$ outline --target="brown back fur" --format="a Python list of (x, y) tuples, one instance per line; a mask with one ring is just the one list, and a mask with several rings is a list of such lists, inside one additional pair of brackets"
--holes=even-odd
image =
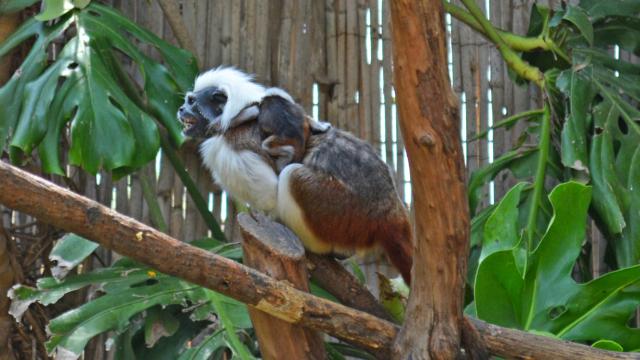
[(410, 273), (412, 261), (412, 232), (407, 211), (397, 194), (389, 168), (377, 155), (374, 149), (367, 143), (345, 132), (336, 129), (332, 129), (325, 133), (311, 136), (303, 162), (304, 166), (294, 173), (291, 180), (291, 192), (303, 211), (305, 220), (319, 240), (333, 244), (334, 248), (347, 250), (369, 248), (378, 245), (384, 249), (391, 261), (402, 274), (406, 281), (410, 282)]

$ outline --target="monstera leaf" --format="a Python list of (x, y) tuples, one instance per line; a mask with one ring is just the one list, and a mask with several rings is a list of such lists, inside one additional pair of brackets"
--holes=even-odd
[[(588, 183), (593, 186), (593, 199), (590, 214), (608, 241), (612, 260), (606, 260), (611, 268), (621, 268), (640, 264), (640, 216), (638, 199), (640, 147), (640, 65), (614, 58), (612, 51), (614, 46), (640, 56), (640, 0), (583, 0), (578, 4), (566, 4), (554, 10), (538, 5), (532, 6), (528, 35), (554, 40), (555, 47), (545, 50), (535, 49), (522, 55), (523, 59), (545, 72), (545, 97), (552, 108), (555, 122), (552, 131), (553, 145), (549, 150), (549, 156), (544, 179), (533, 179), (537, 183), (550, 178), (562, 182), (572, 180)], [(513, 149), (504, 153), (492, 163), (478, 169), (471, 175), (469, 183), (469, 203), (473, 214), (480, 201), (480, 189), (501, 172), (508, 169), (520, 180), (528, 180), (535, 170), (538, 149), (517, 142)], [(534, 136), (536, 127), (530, 126), (519, 135), (530, 144), (540, 143)], [(535, 230), (539, 236), (544, 230), (544, 220)], [(548, 213), (547, 208), (539, 214)], [(521, 177), (514, 171), (518, 169)]]
[[(145, 343), (149, 346), (156, 344), (161, 337), (170, 337), (179, 332), (190, 331), (192, 326), (183, 323), (170, 314), (158, 310), (170, 306), (178, 307), (180, 313), (188, 312), (191, 323), (204, 322), (218, 326), (218, 318), (223, 325), (212, 334), (217, 340), (206, 338), (201, 345), (201, 351), (188, 351), (191, 355), (207, 353), (214, 348), (226, 347), (243, 359), (251, 359), (252, 355), (235, 333), (252, 327), (245, 304), (209, 290), (160, 273), (125, 258), (109, 267), (59, 280), (52, 278), (39, 279), (36, 288), (18, 285), (9, 292), (12, 299), (11, 314), (18, 319), (32, 302), (38, 302), (44, 305), (55, 303), (67, 294), (90, 285), (104, 295), (58, 316), (49, 323), (50, 338), (47, 344), (48, 350), (66, 358), (78, 358), (87, 344), (96, 335), (109, 331), (125, 334), (133, 329), (144, 330)], [(242, 256), (237, 245), (223, 244), (211, 238), (194, 242), (194, 244), (224, 256), (237, 259)], [(144, 326), (137, 328), (133, 323), (142, 319)], [(173, 349), (187, 350), (183, 343)]]
[[(64, 174), (60, 153), (61, 139), (69, 126), (70, 130), (69, 162), (95, 174), (100, 169), (114, 172), (116, 178), (140, 167), (155, 157), (159, 146), (159, 134), (154, 118), (165, 126), (176, 144), (182, 141), (179, 125), (175, 120), (175, 113), (180, 103), (179, 94), (189, 87), (197, 71), (195, 60), (188, 52), (174, 47), (107, 7), (93, 3), (81, 9), (73, 9), (74, 4), (42, 14), (52, 16), (66, 13), (51, 25), (34, 19), (28, 21), (0, 46), (0, 57), (27, 39), (35, 38), (35, 43), (21, 67), (0, 90), (0, 108), (4, 110), (0, 129), (0, 148), (9, 139), (11, 161), (18, 162), (34, 150), (38, 150), (44, 171), (52, 173)], [(69, 38), (53, 63), (47, 64), (51, 42), (70, 32), (76, 34)], [(142, 80), (141, 89), (136, 88), (133, 78), (120, 65), (125, 58), (135, 63), (135, 70)], [(138, 42), (150, 45), (161, 55), (164, 65), (152, 59), (139, 48)]]
[(56, 264), (51, 270), (53, 277), (59, 280), (63, 278), (74, 268), (90, 255), (98, 248), (98, 244), (85, 239), (75, 234), (69, 233), (56, 242), (49, 255), (49, 259)]
[(549, 196), (553, 209), (553, 216), (542, 239), (536, 248), (528, 254), (519, 247), (520, 239), (517, 229), (517, 200), (522, 185), (516, 186), (496, 208), (495, 213), (504, 220), (505, 229), (497, 231), (487, 223), (485, 227), (485, 245), (475, 280), (475, 310), (478, 317), (499, 325), (550, 334), (566, 339), (579, 341), (594, 342), (602, 340), (619, 345), (623, 349), (628, 351), (640, 348), (640, 330), (629, 328), (628, 322), (640, 304), (640, 265), (612, 272), (586, 283), (576, 283), (571, 276), (575, 262), (579, 255), (585, 238), (587, 214), (591, 197), (591, 188), (575, 181), (558, 185)]
[(640, 97), (640, 66), (612, 57), (607, 49), (615, 46), (640, 55), (640, 22), (636, 16), (640, 11), (640, 1), (580, 1), (580, 6), (569, 6), (564, 13), (565, 20), (568, 16), (579, 31), (566, 42), (572, 53), (572, 68), (564, 71), (559, 75), (556, 84), (568, 100), (569, 114), (565, 120), (561, 135), (562, 163), (576, 173), (580, 172), (590, 179), (593, 186), (593, 215), (602, 231), (610, 240), (614, 250), (618, 268), (640, 264), (640, 232), (637, 225), (640, 218), (637, 189), (640, 184), (639, 170), (640, 156), (640, 111), (638, 104)]

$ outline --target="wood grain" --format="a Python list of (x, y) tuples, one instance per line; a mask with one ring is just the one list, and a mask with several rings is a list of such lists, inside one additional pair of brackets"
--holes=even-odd
[(236, 299), (290, 323), (302, 325), (325, 332), (333, 336), (356, 344), (366, 349), (377, 350), (386, 348), (397, 332), (395, 325), (366, 313), (310, 295), (293, 287), (286, 281), (279, 281), (234, 261), (184, 243), (135, 220), (120, 214), (100, 204), (17, 168), (0, 161), (0, 204), (21, 212), (32, 215), (44, 222), (99, 243), (106, 248), (150, 266), (161, 272), (178, 277), (221, 293)]
[(413, 0), (398, 0), (391, 2), (394, 72), (394, 80), (400, 116), (400, 126), (405, 142), (413, 184), (413, 200), (415, 215), (415, 245), (412, 289), (407, 306), (405, 323), (393, 348), (394, 357), (398, 359), (455, 359), (460, 352), (463, 298), (468, 250), (468, 231), (469, 223), (465, 184), (464, 163), (459, 133), (457, 100), (451, 89), (447, 72), (445, 31), (442, 4), (440, 0), (417, 1)]
[[(243, 260), (245, 264), (278, 280), (286, 281), (296, 288), (305, 292), (309, 292), (308, 277), (305, 261), (305, 252), (301, 243), (295, 235), (286, 227), (270, 220), (263, 215), (242, 213), (238, 215), (238, 221), (242, 234)], [(289, 359), (322, 359), (326, 357), (323, 340), (321, 334), (310, 329), (306, 329), (299, 325), (292, 324), (249, 306), (249, 312), (259, 343), (262, 358), (268, 360)]]

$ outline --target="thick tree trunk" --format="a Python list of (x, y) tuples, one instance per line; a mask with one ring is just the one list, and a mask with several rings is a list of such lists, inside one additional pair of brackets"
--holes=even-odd
[[(13, 323), (12, 317), (8, 314), (9, 304), (9, 300), (6, 295), (9, 288), (13, 285), (14, 275), (10, 262), (8, 243), (10, 240), (2, 228), (2, 224), (0, 222), (0, 360), (13, 359), (13, 354), (9, 348), (9, 342), (11, 338)], [(4, 41), (9, 35), (11, 35), (19, 24), (20, 18), (19, 14), (10, 14), (8, 15), (0, 16), (0, 43)], [(7, 80), (12, 76), (12, 69), (11, 64), (12, 56), (4, 56), (0, 61), (0, 85), (4, 85)]]
[[(252, 216), (244, 213), (238, 216), (238, 221), (242, 234), (243, 260), (245, 264), (278, 280), (285, 280), (298, 289), (308, 293), (309, 289), (304, 247), (292, 232), (283, 225), (276, 223), (261, 215)], [(314, 330), (291, 324), (254, 308), (249, 306), (249, 311), (259, 343), (262, 358), (268, 360), (289, 359), (326, 359), (322, 335)]]
[[(2, 42), (11, 35), (20, 23), (20, 14), (9, 14), (0, 16), (0, 43)], [(0, 59), (0, 86), (5, 84), (6, 81), (11, 77), (12, 73), (12, 58), (11, 53), (5, 56)]]
[(393, 0), (391, 4), (394, 71), (394, 81), (400, 116), (400, 125), (410, 165), (416, 232), (412, 289), (408, 303), (406, 321), (393, 349), (397, 359), (455, 359), (460, 351), (464, 280), (468, 247), (469, 218), (466, 197), (462, 151), (459, 136), (459, 123), (457, 101), (451, 90), (447, 72), (445, 30), (441, 0)]

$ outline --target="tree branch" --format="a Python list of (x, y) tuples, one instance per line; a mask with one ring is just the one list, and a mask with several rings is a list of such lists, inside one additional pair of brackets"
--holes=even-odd
[(405, 323), (393, 348), (395, 357), (399, 359), (456, 359), (460, 354), (462, 336), (463, 302), (469, 240), (469, 216), (462, 149), (459, 132), (458, 102), (448, 79), (446, 57), (446, 38), (442, 0), (395, 0), (390, 2), (392, 23), (392, 36), (394, 69), (393, 73), (399, 113), (399, 123), (408, 158), (412, 185), (415, 237), (411, 290), (405, 314)]
[(518, 330), (505, 328), (496, 325), (490, 324), (480, 320), (469, 318), (479, 332), (491, 354), (497, 356), (508, 358), (529, 359), (555, 359), (608, 360), (621, 360), (640, 359), (639, 353), (626, 353), (603, 350), (580, 344), (554, 338), (533, 334)]
[(329, 257), (311, 253), (308, 253), (307, 256), (309, 272), (319, 285), (333, 295), (342, 303), (347, 306), (363, 311), (388, 321), (392, 321), (391, 317), (368, 289), (364, 286), (350, 273), (340, 264), (336, 260)]
[[(393, 324), (360, 311), (354, 310), (295, 289), (287, 283), (279, 281), (238, 263), (184, 243), (139, 222), (118, 213), (94, 201), (62, 188), (43, 179), (0, 161), (0, 204), (36, 217), (42, 221), (97, 242), (107, 248), (171, 275), (176, 276), (229, 296), (291, 323), (303, 325), (358, 344), (364, 348), (372, 350), (389, 349), (399, 329)], [(637, 354), (610, 352), (571, 342), (530, 334), (519, 330), (507, 329), (477, 320), (472, 320), (491, 353), (499, 356), (510, 357), (522, 356), (534, 359), (554, 358), (559, 359), (638, 359)]]
[(195, 47), (182, 18), (179, 7), (175, 0), (158, 0), (158, 2), (180, 46), (185, 49), (191, 52), (197, 60), (199, 65), (202, 65), (201, 59), (198, 58), (197, 50)]
[(388, 347), (397, 332), (395, 325), (366, 313), (317, 297), (296, 289), (284, 281), (279, 281), (234, 261), (186, 244), (142, 223), (118, 213), (96, 202), (0, 161), (0, 203), (15, 210), (30, 214), (47, 223), (99, 243), (106, 248), (150, 266), (161, 272), (178, 277), (224, 294), (288, 322), (302, 325), (325, 332), (333, 336), (375, 351)]

